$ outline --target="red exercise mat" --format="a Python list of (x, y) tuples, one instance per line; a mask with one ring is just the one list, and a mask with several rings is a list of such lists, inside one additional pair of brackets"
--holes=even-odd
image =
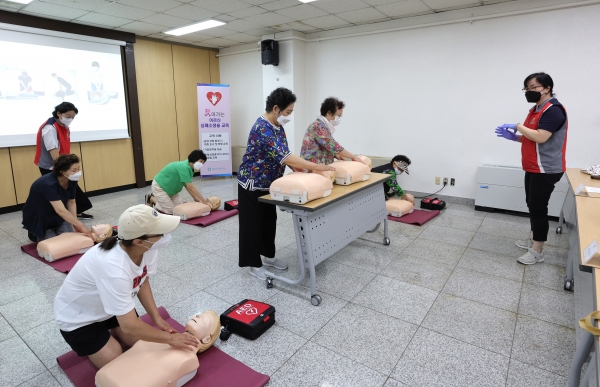
[(429, 211), (415, 209), (412, 213), (405, 215), (401, 217), (396, 217), (388, 216), (388, 220), (410, 224), (418, 225), (420, 226), (424, 224), (435, 217), (439, 215), (440, 211), (439, 210)]
[[(208, 350), (198, 356), (200, 364), (197, 375), (183, 386), (187, 387), (261, 387), (267, 384), (270, 379), (269, 376), (257, 372), (213, 346)], [(59, 365), (67, 375), (75, 387), (95, 387), (95, 376), (97, 369), (87, 357), (79, 357), (75, 352), (71, 351), (57, 358)], [(164, 307), (158, 307), (161, 317), (172, 327), (180, 332), (184, 332), (185, 328), (170, 317)], [(151, 318), (147, 314), (140, 317), (142, 321), (152, 325)]]
[(79, 259), (84, 254), (78, 254), (52, 262), (47, 261), (38, 254), (37, 249), (37, 243), (32, 243), (27, 245), (21, 246), (21, 250), (29, 255), (46, 264), (52, 267), (56, 270), (64, 273), (68, 273), (75, 265)]
[(181, 223), (192, 225), (197, 225), (205, 227), (220, 221), (238, 214), (238, 210), (232, 210), (228, 211), (222, 210), (214, 210), (207, 216), (202, 216), (186, 220), (181, 220)]

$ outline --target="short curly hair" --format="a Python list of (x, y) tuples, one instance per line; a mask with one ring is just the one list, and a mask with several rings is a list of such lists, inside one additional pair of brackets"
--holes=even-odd
[(58, 177), (64, 172), (70, 169), (72, 165), (80, 162), (79, 157), (75, 154), (63, 154), (58, 157), (54, 162), (53, 173)]
[(281, 111), (285, 110), (287, 107), (296, 102), (296, 97), (294, 93), (290, 90), (286, 88), (280, 87), (271, 92), (266, 101), (266, 107), (265, 111), (268, 113), (273, 111), (274, 106), (278, 106)]
[(335, 114), (339, 109), (343, 109), (345, 106), (344, 102), (343, 102), (338, 99), (334, 97), (329, 97), (324, 100), (321, 106), (320, 110), (321, 116), (325, 116), (329, 113), (336, 115)]

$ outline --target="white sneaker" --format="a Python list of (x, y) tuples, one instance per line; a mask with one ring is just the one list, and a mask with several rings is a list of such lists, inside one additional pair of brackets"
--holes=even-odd
[(249, 274), (256, 277), (261, 280), (266, 280), (265, 269), (264, 267), (257, 268), (253, 267), (250, 267)]
[(269, 258), (263, 257), (262, 259), (263, 265), (273, 267), (277, 269), (284, 270), (286, 270), (288, 267), (286, 263), (276, 258)]
[(527, 265), (532, 265), (532, 264), (544, 262), (544, 257), (543, 252), (541, 253), (536, 252), (536, 251), (531, 248), (529, 248), (527, 252), (522, 256), (517, 259), (518, 262)]
[(528, 239), (524, 240), (520, 240), (515, 242), (515, 245), (520, 248), (523, 249), (528, 250), (532, 247), (532, 243), (531, 239)]

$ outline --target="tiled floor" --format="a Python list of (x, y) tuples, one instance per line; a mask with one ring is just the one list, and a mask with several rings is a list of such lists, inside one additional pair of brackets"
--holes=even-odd
[[(514, 239), (528, 237), (528, 220), (520, 217), (477, 212), (467, 206), (451, 204), (444, 213), (422, 228), (390, 221), (391, 247), (381, 245), (382, 231), (357, 240), (317, 268), (317, 288), (324, 300), (318, 308), (308, 303), (309, 291), (306, 286), (284, 286), (277, 282), (272, 290), (237, 266), (237, 218), (231, 218), (204, 229), (181, 224), (175, 232), (172, 244), (160, 253), (159, 273), (151, 281), (157, 304), (165, 306), (181, 324), (193, 313), (212, 308), (219, 313), (243, 298), (264, 300), (277, 308), (277, 324), (254, 342), (233, 335), (228, 342), (216, 342), (218, 347), (271, 378), (270, 386), (368, 387), (431, 386), (564, 386), (574, 348), (573, 294), (562, 290), (568, 244), (567, 236), (553, 235), (556, 224), (551, 224), (547, 261), (527, 268), (514, 260), (523, 252), (514, 246)], [(0, 386), (72, 386), (54, 359), (68, 350), (53, 320), (52, 301), (65, 276), (20, 252), (19, 246), (29, 241), (20, 226), (20, 213), (0, 215)], [(131, 190), (92, 198), (94, 223), (115, 223), (123, 209), (142, 202), (145, 190)], [(279, 212), (277, 240), (278, 257), (289, 263), (288, 276), (298, 276), (296, 249), (290, 215)], [(204, 195), (216, 194), (226, 199), (237, 197), (235, 179), (195, 181)], [(138, 301), (138, 312), (145, 312)]]

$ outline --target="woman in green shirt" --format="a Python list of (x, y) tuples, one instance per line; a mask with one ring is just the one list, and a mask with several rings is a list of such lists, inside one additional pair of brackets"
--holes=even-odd
[(146, 204), (153, 206), (159, 211), (166, 214), (173, 214), (173, 208), (178, 205), (183, 203), (180, 193), (184, 187), (195, 201), (208, 204), (205, 198), (201, 195), (192, 182), (194, 170), (199, 171), (205, 162), (207, 158), (202, 150), (194, 150), (189, 155), (187, 160), (173, 162), (164, 167), (155, 177), (151, 185), (152, 193), (146, 195)]

